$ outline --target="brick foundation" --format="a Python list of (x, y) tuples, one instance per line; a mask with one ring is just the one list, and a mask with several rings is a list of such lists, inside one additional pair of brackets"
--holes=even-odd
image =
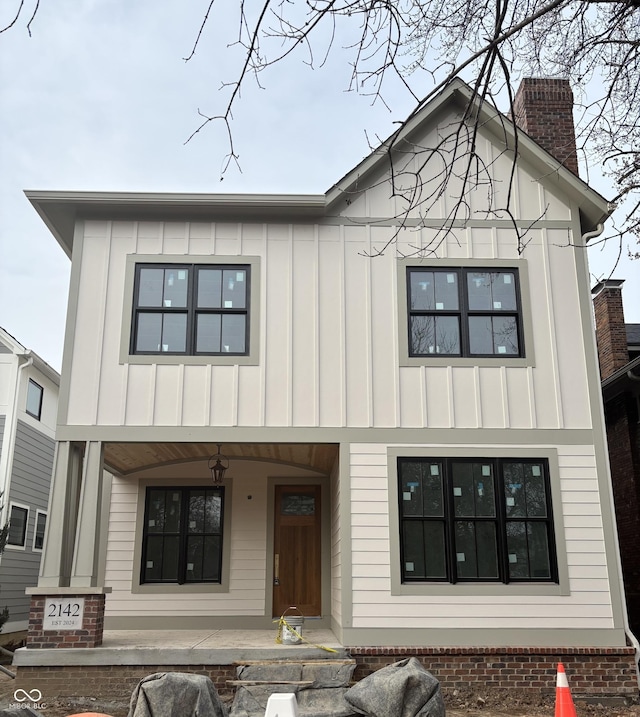
[(27, 638), (27, 648), (91, 648), (101, 646), (103, 638), (105, 602), (105, 594), (65, 594), (64, 597), (69, 599), (80, 598), (84, 599), (84, 609), (82, 629), (66, 630), (43, 630), (44, 611), (46, 596), (40, 595), (32, 595), (31, 600)]
[(555, 693), (557, 663), (562, 661), (569, 677), (572, 693), (579, 695), (638, 695), (638, 684), (635, 667), (633, 648), (487, 648), (453, 648), (357, 647), (348, 650), (357, 663), (354, 679), (359, 680), (379, 669), (409, 656), (416, 656), (426, 669), (438, 679), (443, 689), (463, 688), (528, 690), (542, 695)]
[[(638, 696), (633, 648), (443, 648), (357, 647), (348, 650), (357, 663), (353, 680), (358, 681), (376, 670), (410, 656), (415, 656), (440, 682), (443, 689), (467, 688), (481, 692), (492, 689), (525, 691), (537, 696), (554, 695), (555, 691), (557, 663), (561, 661), (565, 666), (574, 696)], [(232, 697), (234, 688), (226, 684), (236, 676), (236, 665), (133, 665), (113, 665), (109, 666), (18, 666), (15, 687), (28, 691), (36, 687), (42, 692), (44, 701), (59, 697), (85, 696), (127, 702), (141, 678), (156, 672), (191, 672), (208, 676), (214, 683), (221, 697), (226, 700)]]

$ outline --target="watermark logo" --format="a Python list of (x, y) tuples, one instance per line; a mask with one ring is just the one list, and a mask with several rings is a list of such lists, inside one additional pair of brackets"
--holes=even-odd
[(36, 709), (41, 709), (46, 707), (46, 703), (42, 702), (42, 692), (36, 688), (29, 691), (20, 688), (14, 691), (13, 695), (15, 702), (10, 707), (21, 709), (31, 708)]
[(42, 693), (38, 689), (34, 689), (28, 692), (23, 689), (19, 689), (14, 692), (14, 699), (18, 702), (24, 702), (28, 700), (35, 702), (39, 702), (42, 698)]

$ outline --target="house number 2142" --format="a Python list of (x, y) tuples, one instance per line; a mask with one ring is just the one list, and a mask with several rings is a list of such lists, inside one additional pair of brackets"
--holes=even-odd
[(45, 607), (43, 619), (43, 630), (73, 630), (82, 629), (82, 625), (84, 612), (84, 598), (73, 597), (75, 598), (50, 598), (45, 601)]

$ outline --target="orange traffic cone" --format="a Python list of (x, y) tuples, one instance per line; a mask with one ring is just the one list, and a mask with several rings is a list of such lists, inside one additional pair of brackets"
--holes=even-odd
[(556, 700), (555, 717), (578, 717), (573, 702), (566, 674), (562, 663), (558, 663), (557, 671)]

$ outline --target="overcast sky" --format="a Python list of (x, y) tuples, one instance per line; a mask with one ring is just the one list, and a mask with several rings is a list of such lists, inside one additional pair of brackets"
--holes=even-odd
[[(24, 196), (24, 189), (205, 192), (323, 193), (369, 152), (369, 141), (386, 137), (412, 108), (409, 96), (393, 91), (389, 97), (392, 110), (348, 91), (349, 70), (338, 52), (321, 69), (311, 70), (299, 57), (262, 76), (263, 90), (249, 82), (235, 111), (233, 132), (242, 172), (232, 167), (220, 182), (221, 168), (228, 149), (224, 126), (211, 124), (186, 145), (185, 141), (199, 124), (198, 107), (206, 114), (218, 114), (224, 107), (227, 94), (220, 84), (233, 79), (240, 53), (227, 45), (233, 40), (233, 25), (226, 7), (237, 7), (237, 0), (217, 0), (217, 11), (194, 58), (186, 64), (182, 58), (189, 54), (209, 1), (161, 0), (42, 0), (29, 37), (25, 24), (33, 9), (33, 0), (25, 0), (24, 19), (0, 36), (0, 326), (59, 370), (61, 365), (70, 262)], [(640, 263), (626, 260), (626, 247), (614, 278), (626, 279), (624, 294), (626, 321), (640, 322)], [(612, 247), (588, 252), (593, 281), (611, 273), (617, 251)], [(0, 11), (2, 27), (12, 20), (20, 1), (5, 0)], [(614, 191), (603, 181), (593, 186), (606, 197)]]

